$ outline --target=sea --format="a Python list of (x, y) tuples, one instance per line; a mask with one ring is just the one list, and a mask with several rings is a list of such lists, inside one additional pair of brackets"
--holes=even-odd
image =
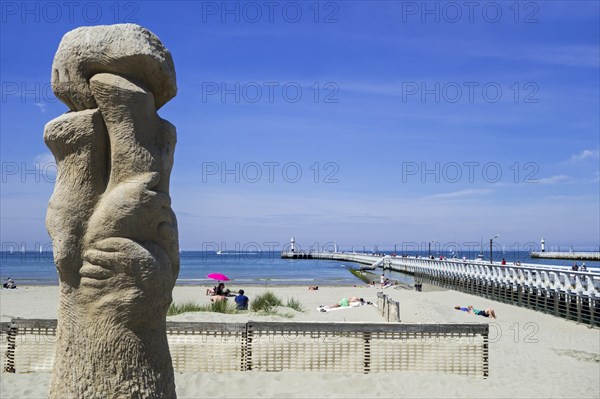
[[(177, 285), (208, 285), (214, 282), (205, 276), (211, 273), (221, 273), (226, 275), (234, 285), (261, 285), (265, 286), (288, 285), (322, 285), (345, 286), (363, 283), (350, 273), (350, 269), (358, 269), (361, 265), (351, 262), (328, 260), (302, 259), (280, 259), (280, 252), (226, 252), (218, 254), (213, 251), (184, 251), (180, 253), (181, 265)], [(0, 252), (0, 278), (3, 282), (10, 276), (18, 285), (58, 285), (58, 279), (52, 252), (16, 252)], [(575, 261), (567, 260), (531, 259), (526, 251), (494, 254), (494, 261), (499, 262), (504, 257), (509, 265), (518, 260), (523, 263), (571, 266)], [(402, 273), (385, 271), (387, 277), (410, 285), (414, 283), (412, 277)], [(600, 262), (585, 261), (587, 267), (600, 269)], [(426, 257), (427, 251), (419, 254)], [(577, 261), (580, 266), (582, 261)]]

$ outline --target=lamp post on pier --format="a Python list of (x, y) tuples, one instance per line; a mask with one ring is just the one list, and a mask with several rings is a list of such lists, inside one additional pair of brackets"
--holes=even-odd
[(499, 234), (496, 235), (490, 238), (490, 261), (491, 265), (493, 262), (493, 255), (492, 257), (493, 251), (492, 253), (493, 239), (499, 237)]
[(431, 243), (434, 243), (438, 241), (435, 240), (431, 240), (428, 244), (428, 256), (430, 260), (431, 258)]

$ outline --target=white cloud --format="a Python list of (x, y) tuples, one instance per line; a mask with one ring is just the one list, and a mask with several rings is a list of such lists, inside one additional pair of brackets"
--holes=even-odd
[(45, 152), (35, 156), (33, 160), (35, 166), (40, 172), (40, 173), (51, 181), (53, 180), (56, 175), (57, 170), (57, 166), (54, 157), (49, 152)]
[(466, 189), (464, 190), (440, 194), (437, 194), (425, 197), (425, 199), (445, 200), (462, 199), (466, 199), (478, 196), (490, 194), (494, 192), (494, 190), (488, 189)]
[[(524, 60), (537, 62), (546, 64), (567, 66), (572, 67), (583, 67), (596, 68), (600, 67), (600, 48), (595, 45), (574, 45), (552, 46), (524, 46), (518, 49), (512, 48), (509, 49), (496, 46), (485, 46), (485, 43), (480, 40), (475, 40), (470, 47), (467, 54), (475, 56), (493, 57), (516, 60)], [(445, 46), (451, 50), (455, 47)]]
[(34, 157), (34, 161), (35, 163), (39, 163), (41, 165), (54, 164), (55, 160), (52, 154), (48, 152), (44, 152), (39, 154)]
[(546, 178), (542, 178), (538, 180), (538, 184), (544, 184), (549, 185), (566, 182), (570, 180), (570, 177), (566, 175), (557, 175), (549, 177)]
[(33, 104), (38, 107), (42, 113), (46, 113), (47, 107), (47, 105), (45, 103), (37, 102)]
[[(196, 186), (184, 185), (173, 187), (172, 191), (174, 208), (179, 220), (181, 244), (183, 248), (201, 248), (203, 242), (228, 242), (228, 248), (233, 247), (232, 242), (280, 242), (283, 246), (293, 234), (302, 246), (309, 246), (314, 242), (324, 243), (335, 240), (344, 248), (350, 249), (350, 245), (371, 247), (374, 243), (391, 248), (402, 242), (425, 242), (434, 238), (441, 242), (456, 242), (479, 241), (481, 235), (501, 233), (508, 246), (515, 242), (525, 243), (543, 236), (552, 237), (553, 241), (588, 245), (598, 240), (598, 228), (591, 220), (598, 220), (598, 197), (593, 195), (562, 196), (550, 201), (545, 197), (537, 196), (521, 202), (518, 197), (499, 189), (469, 189), (437, 194), (446, 201), (433, 202), (432, 197), (409, 198), (405, 195), (383, 196), (378, 192), (357, 192), (352, 195), (336, 190), (326, 190), (318, 194), (306, 193), (298, 186), (285, 190), (250, 190), (240, 186), (225, 186), (219, 190), (209, 190)], [(199, 216), (186, 218), (185, 213)], [(431, 231), (438, 231), (433, 238)], [(539, 214), (546, 216), (540, 220)]]
[(587, 159), (599, 159), (600, 155), (600, 151), (598, 149), (592, 150), (586, 149), (581, 152), (577, 154), (572, 155), (567, 162), (578, 162), (583, 161)]
[(600, 60), (600, 54), (598, 46), (576, 45), (567, 45), (569, 46), (545, 47), (530, 47), (524, 52), (517, 54), (517, 58), (529, 59), (545, 63), (579, 67), (589, 67), (596, 68), (600, 67), (599, 58)]

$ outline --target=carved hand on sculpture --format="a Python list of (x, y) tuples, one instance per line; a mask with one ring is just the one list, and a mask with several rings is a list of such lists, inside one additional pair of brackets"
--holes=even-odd
[(179, 264), (176, 221), (168, 192), (175, 145), (175, 128), (157, 116), (153, 94), (123, 77), (110, 74), (96, 74), (90, 81), (90, 85), (108, 131), (110, 146), (111, 169), (106, 191), (102, 196), (90, 219), (84, 239), (84, 263), (80, 271), (82, 285), (88, 284), (95, 286), (107, 283), (113, 285), (112, 279), (118, 279), (117, 285), (127, 287), (132, 303), (137, 303), (136, 312), (149, 312), (149, 315), (165, 314), (171, 301), (171, 292), (179, 271)]
[[(110, 292), (107, 298), (99, 298), (95, 292), (78, 292), (78, 300), (85, 302), (98, 300), (107, 305), (116, 300), (115, 306), (123, 311), (123, 303), (137, 304), (135, 312), (165, 313), (171, 299), (171, 293), (179, 268), (176, 219), (171, 209), (168, 188), (175, 144), (175, 131), (171, 124), (159, 118), (156, 112), (153, 94), (125, 78), (110, 74), (96, 74), (89, 81), (106, 130), (100, 124), (88, 127), (95, 132), (91, 140), (106, 140), (106, 145), (98, 144), (94, 146), (110, 149), (103, 171), (80, 162), (66, 162), (60, 153), (56, 156), (61, 175), (75, 176), (85, 171), (94, 183), (92, 193), (78, 193), (92, 209), (82, 209), (82, 203), (71, 204), (76, 208), (52, 205), (48, 216), (49, 220), (69, 220), (84, 227), (52, 229), (53, 223), (48, 223), (52, 236), (60, 236), (72, 230), (84, 231), (84, 235), (71, 235), (71, 240), (82, 238), (77, 247), (81, 249), (80, 261), (75, 253), (65, 262), (58, 262), (60, 276), (67, 276), (72, 289), (119, 289), (119, 293)], [(51, 127), (45, 135), (51, 149), (59, 147), (64, 151), (64, 146), (56, 143), (57, 139), (77, 142), (77, 136), (87, 133), (79, 129), (72, 132), (72, 138), (55, 135)], [(58, 186), (51, 203), (57, 198), (62, 202), (66, 197), (78, 197), (73, 184)], [(75, 146), (67, 158), (92, 149)], [(84, 212), (88, 220), (82, 223), (81, 217), (69, 218), (74, 211)], [(79, 111), (84, 113), (81, 118), (85, 125), (89, 111)], [(79, 190), (90, 190), (90, 184), (85, 184)], [(88, 159), (97, 154), (89, 154)], [(104, 192), (99, 189), (104, 184)]]

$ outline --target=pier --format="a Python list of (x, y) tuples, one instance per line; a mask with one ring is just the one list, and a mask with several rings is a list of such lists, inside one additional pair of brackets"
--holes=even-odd
[(531, 258), (550, 259), (556, 259), (577, 260), (600, 261), (600, 252), (556, 252), (553, 251), (549, 252), (533, 252), (530, 254)]
[[(416, 280), (498, 301), (529, 308), (563, 318), (596, 327), (600, 327), (600, 274), (597, 270), (579, 271), (572, 271), (569, 267), (527, 264), (518, 266), (469, 260), (451, 259), (442, 260), (423, 258), (336, 252), (321, 252), (311, 251), (311, 259), (336, 260), (371, 265), (380, 262), (383, 268), (412, 275)], [(281, 252), (281, 258), (300, 258), (291, 252)]]

